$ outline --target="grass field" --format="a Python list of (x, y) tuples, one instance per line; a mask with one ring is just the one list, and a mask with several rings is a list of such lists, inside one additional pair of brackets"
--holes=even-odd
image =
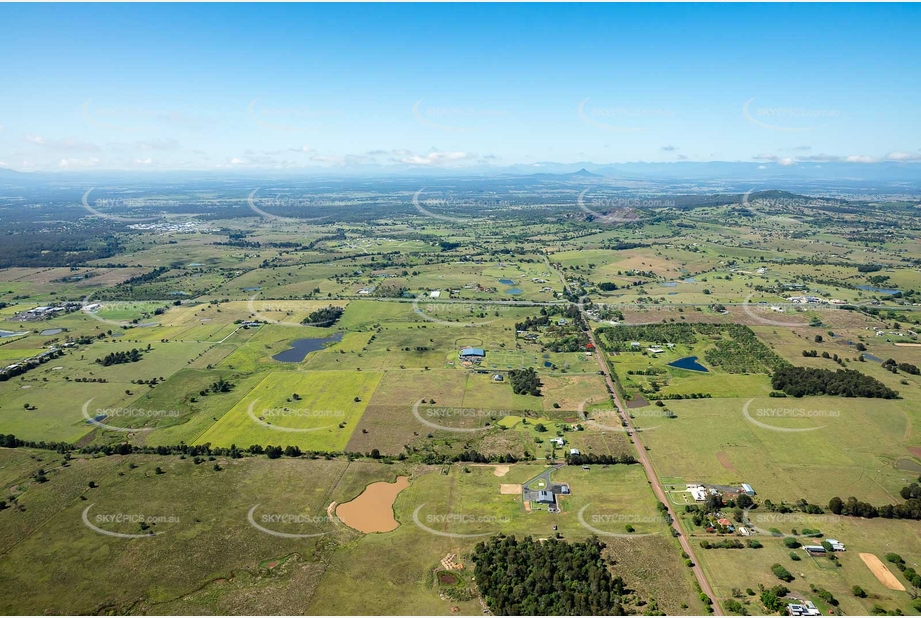
[(381, 377), (377, 372), (270, 373), (223, 417), (196, 440), (197, 444), (209, 443), (216, 446), (263, 444), (280, 444), (297, 446), (304, 450), (339, 451), (344, 449)]
[[(795, 579), (787, 585), (793, 596), (814, 601), (827, 615), (829, 606), (810, 590), (810, 585), (829, 590), (840, 603), (835, 613), (845, 615), (868, 615), (872, 606), (878, 604), (890, 610), (898, 608), (908, 615), (919, 614), (911, 606), (909, 593), (890, 590), (882, 585), (857, 555), (862, 552), (873, 553), (883, 559), (887, 552), (896, 552), (916, 570), (921, 562), (921, 544), (917, 535), (912, 533), (914, 522), (884, 520), (865, 520), (827, 516), (810, 517), (800, 513), (792, 517), (789, 523), (774, 522), (786, 535), (796, 528), (809, 527), (821, 530), (827, 538), (834, 538), (845, 543), (848, 551), (835, 553), (841, 565), (836, 567), (827, 557), (809, 557), (802, 549), (795, 550), (802, 560), (794, 561), (790, 558), (791, 550), (784, 546), (782, 539), (758, 536), (764, 547), (760, 549), (727, 550), (723, 549), (697, 550), (697, 556), (721, 597), (731, 597), (734, 588), (744, 591), (747, 587), (757, 591), (759, 583), (769, 588), (780, 582), (771, 572), (771, 565), (780, 563), (794, 575)], [(869, 595), (864, 599), (854, 597), (852, 589), (857, 584)], [(913, 589), (892, 565), (887, 564), (909, 591)], [(749, 611), (753, 614), (764, 612), (754, 598)], [(694, 544), (707, 536), (704, 532), (694, 536)]]
[[(665, 533), (639, 466), (561, 470), (555, 479), (572, 485), (573, 494), (557, 517), (542, 511), (526, 512), (519, 497), (499, 494), (499, 483), (526, 481), (545, 469), (538, 465), (514, 465), (500, 478), (491, 466), (450, 467), (445, 475), (436, 467), (387, 466), (375, 463), (254, 458), (195, 463), (190, 458), (141, 456), (76, 459), (59, 468), (60, 457), (46, 451), (1, 449), (0, 476), (24, 508), (0, 510), (0, 574), (21, 593), (3, 598), (1, 610), (34, 613), (94, 613), (103, 609), (131, 613), (243, 613), (284, 611), (297, 603), (309, 613), (347, 614), (373, 603), (381, 612), (444, 615), (455, 605), (468, 614), (478, 611), (477, 602), (442, 599), (430, 575), (444, 556), (454, 552), (463, 564), (476, 539), (438, 536), (415, 523), (413, 515), (431, 530), (465, 533), (496, 529), (507, 533), (549, 535), (555, 522), (565, 538), (583, 538), (591, 533), (580, 524), (577, 510), (587, 506), (587, 522), (609, 514), (608, 521), (651, 521), (637, 526), (653, 536), (613, 537), (607, 548), (615, 568), (644, 600), (654, 600), (662, 611), (681, 614), (699, 611), (688, 570), (679, 562), (673, 541)], [(354, 499), (371, 481), (392, 480), (401, 473), (411, 476), (411, 486), (399, 495), (393, 509), (401, 526), (391, 533), (362, 535), (325, 518), (327, 505)], [(280, 538), (249, 524), (248, 512), (260, 527), (288, 534), (323, 534), (318, 537)], [(106, 535), (87, 526), (82, 519), (85, 509), (90, 523), (104, 531), (146, 537), (128, 538)], [(29, 476), (40, 466), (46, 470), (48, 482), (37, 484)], [(354, 594), (343, 581), (362, 581), (367, 595)], [(137, 520), (116, 515), (142, 516), (150, 527), (144, 531)], [(668, 579), (645, 577), (654, 570), (668, 575)], [(615, 508), (600, 505), (617, 496)]]

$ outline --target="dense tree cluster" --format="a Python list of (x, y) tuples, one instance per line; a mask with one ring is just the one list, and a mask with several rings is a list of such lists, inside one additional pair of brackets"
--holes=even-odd
[(762, 588), (760, 598), (762, 603), (769, 611), (778, 612), (785, 610), (786, 604), (782, 599), (789, 593), (789, 589), (782, 585), (778, 585), (768, 589)]
[(498, 535), (476, 545), (472, 557), (475, 564), (474, 575), (480, 593), (493, 614), (510, 616), (614, 615), (625, 615), (620, 599), (629, 593), (621, 577), (613, 577), (601, 553), (605, 545), (594, 538), (582, 542), (568, 543), (551, 538), (541, 542), (528, 537), (520, 540), (513, 536)]
[[(104, 225), (69, 226), (65, 229), (55, 230), (42, 229), (40, 233), (5, 233), (0, 247), (0, 268), (23, 267), (33, 268), (78, 266), (88, 261), (110, 258), (122, 250), (117, 237)], [(44, 229), (49, 224), (41, 219), (38, 225)], [(4, 221), (9, 212), (7, 209), (4, 213)]]
[(335, 306), (328, 307), (319, 309), (310, 313), (302, 323), (323, 327), (329, 327), (336, 323), (344, 312), (343, 308)]
[(509, 377), (514, 393), (536, 396), (541, 396), (540, 388), (542, 384), (538, 375), (532, 366), (522, 370), (512, 369), (509, 373)]
[(900, 370), (911, 375), (917, 375), (921, 374), (921, 370), (916, 366), (907, 362), (899, 363), (891, 358), (882, 363), (882, 367), (896, 374)]
[(603, 339), (609, 343), (612, 351), (620, 351), (624, 349), (622, 345), (616, 345), (636, 341), (656, 343), (671, 343), (693, 345), (697, 340), (694, 325), (683, 323), (675, 323), (673, 324), (624, 325), (598, 328), (597, 332), (603, 335)]
[(696, 325), (701, 334), (711, 336), (723, 331), (728, 332), (730, 338), (721, 337), (715, 344), (713, 348), (708, 349), (704, 354), (704, 359), (711, 365), (719, 368), (730, 373), (766, 373), (789, 365), (786, 361), (768, 348), (755, 334), (748, 326), (734, 324), (720, 325), (708, 325)]
[(137, 362), (142, 360), (143, 350), (134, 348), (129, 351), (123, 351), (113, 352), (100, 359), (96, 359), (96, 362), (106, 367), (113, 365)]
[(772, 388), (783, 392), (790, 396), (799, 397), (807, 395), (828, 395), (848, 397), (860, 397), (893, 399), (898, 397), (898, 392), (887, 387), (879, 380), (855, 370), (843, 369), (834, 370), (788, 366), (776, 370), (772, 376)]

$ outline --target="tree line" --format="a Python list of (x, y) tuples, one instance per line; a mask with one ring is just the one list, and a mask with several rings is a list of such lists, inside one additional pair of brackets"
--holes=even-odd
[(878, 507), (866, 502), (860, 501), (855, 497), (849, 497), (847, 501), (843, 501), (840, 497), (833, 497), (830, 501), (828, 507), (831, 512), (837, 515), (871, 518), (880, 517), (888, 519), (902, 519), (921, 520), (921, 485), (917, 484), (921, 481), (921, 476), (917, 482), (913, 482), (901, 489), (900, 494), (905, 501), (901, 504), (891, 504)]

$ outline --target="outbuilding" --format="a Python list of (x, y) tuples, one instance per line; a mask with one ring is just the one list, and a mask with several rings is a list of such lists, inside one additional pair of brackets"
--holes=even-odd
[(474, 348), (465, 348), (460, 351), (459, 356), (460, 359), (480, 359), (485, 358), (485, 351), (481, 348)]

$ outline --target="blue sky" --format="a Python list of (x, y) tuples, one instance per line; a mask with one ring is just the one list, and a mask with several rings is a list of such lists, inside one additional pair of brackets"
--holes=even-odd
[(0, 88), (0, 166), (21, 170), (294, 168), (345, 169), (382, 165), (390, 169), (526, 164), (544, 161), (612, 163), (634, 161), (760, 161), (765, 165), (803, 165), (826, 161), (921, 160), (919, 6), (911, 5), (678, 5), (442, 5), (108, 5), (0, 5)]

